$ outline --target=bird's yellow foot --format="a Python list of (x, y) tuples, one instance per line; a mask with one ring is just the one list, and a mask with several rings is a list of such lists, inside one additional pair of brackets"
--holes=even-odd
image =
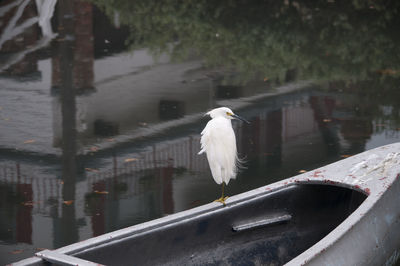
[(223, 204), (223, 206), (226, 206), (226, 203), (225, 202), (228, 197), (227, 195), (226, 197), (222, 197), (218, 199), (214, 200), (214, 202), (219, 202)]

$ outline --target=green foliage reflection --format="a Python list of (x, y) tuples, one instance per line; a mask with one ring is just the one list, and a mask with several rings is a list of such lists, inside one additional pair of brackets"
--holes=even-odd
[(149, 46), (155, 55), (165, 52), (171, 53), (173, 59), (184, 59), (189, 56), (200, 55), (208, 66), (223, 66), (232, 68), (250, 76), (257, 72), (266, 77), (283, 76), (287, 69), (297, 69), (302, 78), (315, 79), (342, 79), (349, 78), (363, 80), (372, 72), (388, 69), (394, 70), (391, 75), (398, 75), (400, 56), (398, 51), (399, 43), (399, 1), (363, 1), (359, 0), (345, 1), (330, 0), (326, 1), (246, 1), (223, 0), (219, 1), (169, 0), (165, 1), (145, 0), (91, 0), (111, 17), (118, 15), (121, 23), (130, 26), (130, 36), (128, 41), (132, 48)]

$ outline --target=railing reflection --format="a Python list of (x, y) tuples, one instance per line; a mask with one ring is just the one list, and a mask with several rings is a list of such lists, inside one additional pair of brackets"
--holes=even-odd
[[(199, 136), (190, 136), (184, 138), (154, 145), (143, 152), (131, 155), (116, 167), (103, 171), (87, 168), (86, 181), (77, 181), (77, 185), (81, 186), (84, 184), (87, 192), (98, 190), (94, 188), (97, 183), (109, 180), (110, 182), (116, 179), (118, 183), (127, 183), (128, 189), (119, 197), (128, 198), (143, 193), (145, 190), (140, 190), (140, 186), (135, 186), (138, 180), (146, 171), (158, 169), (161, 176), (165, 175), (172, 169), (184, 169), (191, 172), (200, 172), (208, 169), (208, 165), (204, 156), (198, 156), (196, 152), (200, 149)], [(24, 165), (16, 163), (14, 167), (7, 165), (0, 165), (0, 181), (12, 185), (22, 184), (31, 186), (34, 192), (32, 199), (27, 201), (32, 203), (34, 213), (50, 213), (46, 209), (46, 205), (52, 205), (53, 201), (63, 202), (61, 191), (65, 181), (57, 178), (43, 177), (32, 175), (28, 165), (25, 170)], [(119, 160), (116, 157), (114, 165)]]

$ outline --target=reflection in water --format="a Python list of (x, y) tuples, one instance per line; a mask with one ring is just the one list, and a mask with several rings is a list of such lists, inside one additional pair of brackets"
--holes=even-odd
[(75, 35), (74, 24), (72, 20), (77, 12), (74, 11), (74, 6), (72, 1), (60, 1), (57, 9), (58, 13), (59, 33), (59, 39), (56, 47), (59, 58), (54, 58), (53, 73), (53, 89), (57, 84), (59, 87), (59, 100), (61, 103), (61, 114), (62, 142), (61, 146), (62, 152), (62, 180), (63, 184), (62, 189), (62, 202), (61, 217), (55, 220), (55, 229), (57, 232), (54, 238), (54, 245), (59, 246), (66, 242), (73, 243), (79, 240), (78, 231), (74, 206), (70, 203), (76, 199), (76, 193), (75, 189), (76, 181), (76, 134), (76, 104), (75, 100), (76, 94), (76, 72), (77, 65), (74, 59), (76, 54), (80, 47), (79, 44), (73, 42), (72, 36), (79, 37)]
[[(63, 150), (63, 156), (71, 156), (63, 159), (62, 173), (62, 182), (55, 178), (41, 179), (35, 176), (31, 180), (33, 188), (22, 201), (33, 203), (27, 207), (12, 201), (6, 209), (24, 210), (25, 215), (34, 216), (49, 215), (53, 218), (54, 242), (45, 246), (58, 247), (85, 238), (99, 235), (105, 232), (158, 217), (209, 202), (217, 192), (210, 175), (205, 158), (196, 155), (199, 149), (199, 136), (196, 132), (206, 121), (202, 120), (197, 123), (191, 124), (188, 129), (177, 129), (162, 137), (143, 139), (143, 148), (137, 150), (136, 146), (116, 148), (113, 153), (97, 151), (79, 158), (87, 173), (79, 173), (74, 182), (76, 172), (75, 155), (68, 152), (72, 149)], [(254, 106), (239, 111), (252, 122), (250, 126), (235, 125), (238, 136), (238, 147), (241, 154), (246, 156), (248, 170), (244, 170), (239, 178), (228, 187), (228, 194), (235, 194), (295, 174), (299, 170), (312, 168), (337, 159), (351, 151), (358, 152), (372, 136), (375, 132), (365, 131), (361, 139), (355, 138), (363, 127), (348, 128), (349, 121), (355, 124), (363, 123), (363, 118), (358, 118), (345, 110), (350, 107), (343, 102), (343, 97), (339, 94), (320, 94), (311, 90), (260, 101)], [(28, 219), (20, 220), (18, 214), (15, 219), (23, 222), (23, 227), (15, 229), (27, 239), (32, 232), (28, 230), (34, 221)], [(320, 110), (315, 106), (324, 101), (332, 102), (331, 108)], [(12, 187), (16, 176), (10, 176), (6, 190)], [(25, 187), (18, 194), (25, 193), (30, 190)], [(22, 174), (26, 174), (30, 167), (26, 166)], [(19, 236), (14, 241), (19, 242), (23, 242)], [(61, 207), (59, 211), (50, 211)], [(70, 199), (75, 202), (69, 204)]]
[(178, 119), (183, 117), (185, 113), (185, 109), (184, 107), (185, 103), (183, 101), (165, 100), (161, 100), (159, 104), (159, 114), (160, 120), (163, 120)]
[[(252, 122), (250, 126), (234, 123), (240, 156), (245, 157), (247, 168), (227, 188), (227, 194), (232, 195), (267, 184), (383, 144), (398, 141), (400, 132), (398, 79), (395, 61), (376, 60), (375, 53), (359, 58), (363, 49), (356, 49), (357, 60), (348, 65), (357, 75), (349, 81), (344, 74), (349, 68), (340, 70), (349, 48), (336, 45), (339, 39), (344, 44), (355, 41), (350, 35), (347, 41), (341, 30), (336, 37), (330, 34), (337, 31), (322, 16), (328, 14), (328, 7), (309, 8), (300, 2), (297, 6), (284, 2), (270, 6), (275, 15), (258, 14), (248, 17), (249, 12), (260, 9), (258, 5), (235, 6), (222, 9), (219, 3), (204, 3), (194, 10), (189, 4), (172, 7), (146, 1), (142, 7), (154, 4), (165, 8), (153, 9), (154, 16), (137, 11), (129, 22), (126, 17), (137, 2), (126, 2), (126, 11), (114, 6), (107, 8), (111, 21), (95, 6), (87, 2), (60, 0), (54, 8), (55, 1), (19, 1), (0, 2), (1, 57), (7, 59), (1, 62), (0, 118), (0, 262), (4, 264), (29, 256), (41, 248), (52, 249), (94, 236), (210, 202), (218, 192), (204, 156), (198, 156), (200, 132), (208, 120), (202, 117), (205, 111), (218, 105), (228, 105)], [(356, 20), (341, 18), (336, 27), (354, 27), (360, 18), (358, 12), (371, 12), (379, 15), (378, 21), (383, 22), (382, 14), (391, 14), (391, 10), (361, 7), (355, 12), (351, 3), (336, 15), (340, 17), (354, 11)], [(149, 49), (136, 49), (133, 54), (125, 52), (125, 38), (138, 34), (131, 42), (159, 51), (165, 48), (173, 53), (162, 53), (156, 62)], [(312, 86), (299, 79), (312, 76), (318, 71), (325, 81)], [(7, 35), (5, 29), (17, 14), (20, 20), (11, 29), (22, 31), (19, 35)], [(195, 11), (190, 24), (180, 12), (170, 13), (175, 9)], [(165, 29), (166, 24), (171, 31), (147, 32), (148, 28), (136, 28), (142, 22), (153, 28)], [(388, 27), (377, 36), (395, 44)], [(45, 36), (54, 38), (57, 31), (57, 38), (43, 49), (39, 45)], [(186, 52), (192, 57), (179, 63), (173, 60)], [(342, 56), (338, 62), (325, 53), (332, 52), (331, 46), (337, 49), (333, 56)], [(311, 41), (317, 53), (311, 54), (304, 49)], [(211, 9), (216, 13), (214, 17), (200, 15)], [(252, 49), (260, 42), (265, 42), (268, 48)], [(265, 25), (272, 25), (267, 34), (259, 33)], [(170, 36), (181, 38), (179, 43), (170, 44)], [(202, 60), (187, 51), (189, 46), (198, 53)], [(390, 52), (375, 46), (376, 52)], [(256, 75), (255, 68), (262, 78), (250, 79)], [(315, 26), (315, 31), (303, 32)], [(354, 49), (361, 44), (351, 43)]]
[[(31, 1), (27, 0), (20, 0), (16, 1), (3, 1), (0, 7), (0, 16), (5, 23), (0, 26), (2, 33), (0, 37), (0, 49), (10, 53), (0, 64), (0, 71), (5, 70), (12, 73), (19, 73), (18, 69), (35, 65), (30, 64), (26, 64), (26, 59), (21, 63), (20, 61), (26, 57), (31, 57), (33, 52), (48, 45), (51, 40), (56, 36), (53, 32), (50, 20), (53, 15), (56, 0)], [(38, 29), (32, 26), (37, 22), (41, 29), (42, 36), (39, 40), (38, 33)], [(16, 43), (20, 45), (10, 45), (11, 43), (16, 44), (14, 40), (19, 37), (23, 36), (22, 41)], [(25, 23), (18, 23), (21, 19)], [(15, 9), (13, 13), (8, 11)], [(34, 61), (34, 59), (28, 61)]]
[(32, 202), (33, 197), (32, 184), (17, 184), (16, 191), (17, 195), (22, 198), (22, 204), (18, 207), (16, 217), (17, 224), (16, 225), (16, 241), (24, 243), (32, 244), (32, 205), (28, 203)]
[[(106, 1), (92, 0), (112, 18), (117, 14), (121, 23), (130, 26), (130, 44), (134, 47), (151, 47), (157, 54), (161, 51), (168, 52), (175, 58), (179, 59), (198, 54), (210, 65), (238, 69), (246, 77), (253, 77), (259, 74), (270, 79), (291, 80), (295, 78), (332, 79), (352, 79), (361, 80), (370, 76), (371, 72), (380, 71), (387, 72), (387, 68), (398, 75), (399, 61), (399, 54), (394, 43), (398, 43), (397, 30), (400, 21), (397, 15), (400, 5), (397, 1), (386, 2), (350, 1), (324, 1), (311, 4), (307, 1), (258, 1), (251, 4), (239, 1), (219, 1), (187, 2), (183, 4), (178, 1), (167, 2), (121, 0), (119, 5)], [(177, 41), (171, 49), (170, 42)]]

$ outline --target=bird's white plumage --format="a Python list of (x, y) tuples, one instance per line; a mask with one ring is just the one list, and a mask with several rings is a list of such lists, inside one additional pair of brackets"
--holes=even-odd
[(237, 155), (236, 140), (234, 132), (231, 123), (231, 115), (227, 114), (234, 114), (229, 108), (221, 107), (208, 112), (212, 119), (207, 124), (203, 131), (201, 133), (201, 150), (198, 154), (206, 153), (213, 178), (217, 184), (223, 183), (228, 184), (230, 180), (236, 177), (238, 165), (239, 163)]

